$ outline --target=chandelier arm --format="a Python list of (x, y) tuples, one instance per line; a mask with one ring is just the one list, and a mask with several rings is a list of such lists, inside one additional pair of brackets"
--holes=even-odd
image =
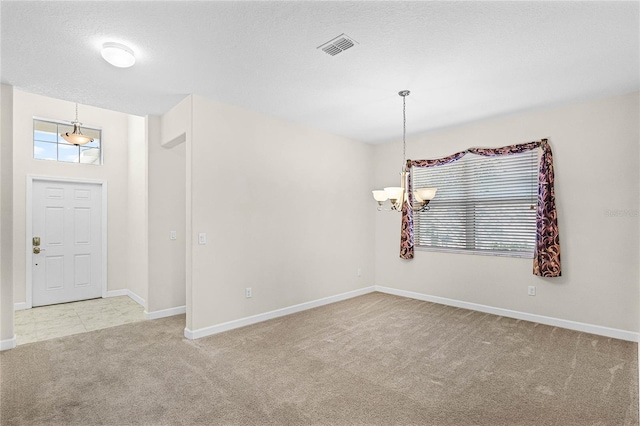
[(377, 211), (402, 211), (394, 204), (390, 204), (390, 206), (389, 208), (385, 208), (384, 205), (380, 205), (377, 207)]
[(426, 205), (422, 205), (424, 206), (412, 206), (413, 211), (416, 212), (425, 212), (430, 210), (430, 206)]

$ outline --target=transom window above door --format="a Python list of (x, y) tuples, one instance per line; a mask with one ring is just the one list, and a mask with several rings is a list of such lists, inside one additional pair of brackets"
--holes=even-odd
[(71, 144), (63, 139), (60, 134), (68, 132), (73, 132), (73, 125), (51, 120), (33, 119), (33, 158), (36, 159), (72, 163), (94, 164), (98, 165), (102, 164), (101, 137), (101, 130), (84, 126), (82, 126), (82, 133), (93, 138), (93, 141), (81, 146)]

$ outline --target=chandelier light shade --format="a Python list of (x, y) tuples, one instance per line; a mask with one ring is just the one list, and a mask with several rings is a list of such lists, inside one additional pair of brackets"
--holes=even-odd
[[(401, 187), (385, 187), (384, 190), (372, 190), (373, 196), (378, 204), (378, 210), (395, 211), (402, 211), (402, 205), (406, 202), (411, 202), (411, 208), (415, 211), (425, 211), (429, 210), (428, 204), (436, 196), (437, 188), (423, 188), (415, 189), (413, 193), (413, 200), (410, 199), (406, 188), (408, 188), (408, 176), (404, 169), (401, 173)], [(403, 99), (403, 164), (410, 165), (410, 161), (406, 161), (406, 98), (411, 92), (407, 90), (403, 90), (398, 93)], [(390, 208), (384, 208), (385, 203), (388, 199), (390, 203)]]
[(80, 127), (81, 124), (78, 120), (78, 105), (76, 102), (76, 116), (75, 121), (72, 122), (73, 128), (73, 132), (71, 133), (67, 132), (60, 135), (63, 139), (72, 144), (77, 146), (84, 145), (88, 143), (93, 142), (93, 138), (82, 134)]
[(414, 196), (418, 202), (426, 201), (430, 201), (434, 198), (437, 191), (437, 189), (435, 188), (421, 188), (414, 191)]
[(123, 68), (127, 68), (133, 66), (136, 60), (134, 53), (130, 48), (122, 44), (113, 42), (105, 42), (101, 51), (102, 57), (110, 64), (116, 67)]

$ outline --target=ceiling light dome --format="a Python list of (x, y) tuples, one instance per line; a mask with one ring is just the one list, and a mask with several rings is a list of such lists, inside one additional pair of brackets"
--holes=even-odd
[(78, 103), (76, 103), (76, 116), (75, 121), (72, 122), (73, 128), (73, 133), (66, 132), (59, 135), (68, 142), (76, 146), (83, 145), (88, 143), (93, 142), (93, 138), (82, 134), (80, 127), (81, 124), (78, 120)]
[(122, 68), (127, 68), (133, 66), (135, 63), (135, 59), (134, 52), (128, 47), (122, 44), (114, 42), (105, 42), (101, 52), (102, 57), (109, 63), (114, 66)]

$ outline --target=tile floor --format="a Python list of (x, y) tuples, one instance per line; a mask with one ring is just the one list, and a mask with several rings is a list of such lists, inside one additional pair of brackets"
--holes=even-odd
[(127, 296), (104, 298), (32, 308), (15, 312), (14, 322), (18, 345), (60, 337), (114, 326), (144, 320), (144, 308)]

